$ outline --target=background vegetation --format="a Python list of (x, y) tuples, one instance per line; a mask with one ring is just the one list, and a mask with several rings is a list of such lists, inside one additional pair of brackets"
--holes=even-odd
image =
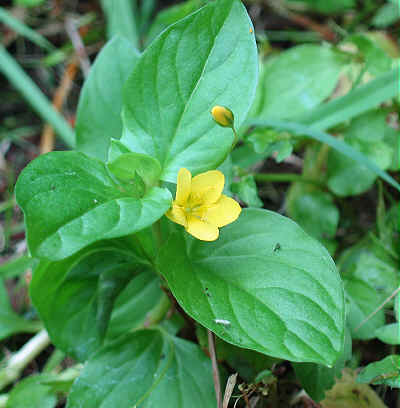
[[(241, 142), (232, 154), (230, 189), (243, 206), (267, 208), (289, 216), (326, 247), (336, 261), (344, 282), (347, 306), (347, 353), (334, 369), (315, 372), (309, 367), (276, 360), (217, 341), (217, 353), (225, 379), (231, 373), (239, 372), (234, 396), (241, 397), (237, 406), (256, 407), (400, 407), (398, 388), (400, 383), (398, 347), (400, 343), (399, 314), (399, 193), (395, 183), (399, 181), (399, 101), (400, 14), (398, 0), (264, 0), (250, 0), (245, 3), (254, 24), (260, 58), (260, 78), (255, 102), (249, 116), (255, 123), (262, 119), (264, 128), (241, 134)], [(129, 40), (142, 51), (163, 29), (206, 3), (200, 0), (173, 2), (110, 0), (96, 1), (16, 0), (2, 2), (0, 9), (0, 88), (1, 92), (0, 119), (0, 407), (63, 407), (71, 385), (82, 367), (51, 343), (27, 293), (35, 262), (27, 254), (22, 214), (15, 203), (13, 188), (19, 173), (33, 158), (48, 151), (68, 149), (76, 144), (74, 127), (84, 126), (76, 116), (77, 104), (83, 83), (98, 52), (109, 38), (117, 34)], [(176, 321), (181, 337), (196, 341), (207, 351), (207, 341), (201, 328)], [(327, 134), (364, 154), (357, 162), (339, 152)], [(105, 122), (105, 132), (115, 124)], [(80, 149), (85, 151), (85, 141), (80, 139)], [(99, 155), (106, 149), (99, 141)]]

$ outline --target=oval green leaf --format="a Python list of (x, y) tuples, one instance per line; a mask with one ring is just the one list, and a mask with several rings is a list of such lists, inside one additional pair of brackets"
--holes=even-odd
[(125, 38), (116, 36), (106, 44), (97, 57), (84, 84), (80, 97), (77, 113), (76, 129), (77, 149), (94, 157), (105, 160), (111, 138), (120, 138), (122, 134), (122, 121), (121, 117), (122, 101), (122, 91), (124, 83), (128, 77), (140, 56), (139, 52), (133, 47), (131, 42)]
[(159, 407), (168, 408), (193, 408), (216, 407), (216, 402), (212, 379), (211, 363), (199, 347), (187, 341), (173, 337), (164, 332), (157, 330), (140, 330), (122, 337), (101, 349), (86, 364), (81, 375), (75, 382), (71, 390), (68, 400), (67, 408), (81, 408), (83, 400), (86, 408), (130, 408), (134, 407), (147, 408)]
[(135, 67), (125, 86), (124, 97), (123, 117), (125, 129), (121, 141), (133, 151), (150, 155), (158, 159), (163, 167), (162, 180), (175, 182), (178, 170), (182, 167), (186, 167), (195, 174), (218, 166), (229, 152), (233, 139), (233, 130), (218, 126), (211, 117), (210, 110), (215, 105), (223, 105), (228, 107), (235, 113), (235, 123), (237, 127), (242, 123), (253, 99), (256, 85), (258, 64), (257, 53), (252, 24), (242, 3), (237, 0), (220, 0), (210, 3), (201, 9), (166, 29), (146, 50)]
[(97, 241), (128, 235), (147, 227), (160, 218), (169, 209), (172, 198), (168, 190), (155, 187), (140, 199), (130, 197), (128, 192), (114, 182), (103, 163), (78, 152), (53, 152), (39, 157), (28, 165), (21, 174), (16, 185), (16, 196), (17, 202), (24, 212), (29, 249), (34, 256), (57, 260), (62, 259)]
[(172, 235), (160, 252), (159, 267), (174, 295), (188, 314), (226, 341), (241, 347), (252, 349), (276, 357), (293, 361), (310, 362), (332, 365), (342, 350), (344, 334), (344, 299), (342, 283), (334, 263), (325, 248), (309, 236), (296, 224), (286, 217), (264, 210), (243, 210), (239, 220), (222, 229), (219, 240), (211, 243), (202, 242), (180, 233)]
[(69, 355), (80, 361), (84, 361), (101, 346), (105, 335), (107, 341), (138, 327), (145, 321), (147, 315), (161, 300), (164, 295), (160, 288), (159, 278), (155, 274), (144, 271), (137, 274), (120, 293), (115, 301), (106, 333), (99, 329), (99, 309), (102, 305), (103, 299), (99, 299), (99, 278), (102, 273), (110, 273), (115, 269), (125, 265), (132, 270), (132, 274), (137, 268), (137, 259), (125, 251), (121, 252), (112, 247), (101, 247), (80, 253), (67, 259), (57, 262), (41, 261), (39, 266), (35, 269), (30, 287), (30, 294), (33, 302), (54, 344)]

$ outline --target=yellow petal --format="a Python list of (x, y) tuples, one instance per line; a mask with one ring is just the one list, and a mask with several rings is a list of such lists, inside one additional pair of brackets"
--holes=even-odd
[(217, 239), (219, 235), (219, 231), (217, 227), (200, 220), (196, 217), (190, 216), (188, 218), (188, 224), (185, 230), (196, 238), (200, 240), (207, 241), (213, 241)]
[(191, 189), (191, 183), (192, 177), (190, 171), (185, 168), (181, 168), (178, 173), (177, 179), (176, 202), (179, 205), (184, 205), (186, 202), (190, 193)]
[(187, 223), (185, 213), (183, 209), (174, 202), (172, 208), (164, 214), (170, 219), (170, 220), (178, 224), (182, 225), (186, 227)]
[(196, 176), (192, 179), (191, 188), (193, 194), (198, 195), (203, 197), (203, 203), (208, 204), (215, 203), (220, 197), (222, 193), (224, 185), (225, 179), (223, 173), (217, 170), (212, 170), (200, 174)]
[(210, 207), (205, 215), (204, 219), (207, 223), (215, 225), (217, 227), (221, 227), (226, 225), (234, 221), (239, 217), (241, 210), (240, 205), (233, 199), (223, 194), (220, 199), (214, 205)]

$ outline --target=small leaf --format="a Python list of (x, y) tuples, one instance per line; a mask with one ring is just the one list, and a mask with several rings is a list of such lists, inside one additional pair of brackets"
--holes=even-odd
[(113, 181), (104, 164), (81, 153), (73, 152), (53, 152), (39, 157), (28, 165), (21, 174), (16, 185), (16, 198), (25, 215), (29, 249), (34, 256), (56, 260), (68, 257), (86, 246), (98, 241), (128, 235), (145, 228), (157, 221), (169, 209), (172, 198), (169, 190), (156, 187), (152, 189), (140, 200), (131, 196)]
[(51, 379), (51, 375), (42, 374), (40, 375), (34, 375), (25, 378), (21, 381), (17, 383), (10, 393), (7, 402), (6, 408), (32, 408), (36, 407), (45, 408), (54, 408), (57, 404), (57, 400), (56, 396), (52, 391), (50, 386), (46, 384), (46, 380)]
[[(380, 294), (377, 294), (374, 288), (362, 281), (354, 278), (350, 279), (345, 278), (344, 282), (348, 312), (347, 319), (348, 324), (352, 332), (352, 337), (355, 339), (369, 340), (375, 337), (375, 330), (379, 327), (383, 326), (385, 322), (384, 310), (378, 310), (382, 302), (382, 298)], [(374, 315), (371, 314), (376, 311)]]
[[(119, 139), (122, 134), (122, 123), (121, 114), (123, 85), (139, 58), (139, 54), (130, 41), (125, 38), (117, 36), (110, 40), (101, 51), (95, 61), (85, 82), (81, 93), (78, 107), (76, 125), (77, 149), (94, 157), (105, 160), (111, 138)], [(112, 2), (113, 8), (117, 8), (117, 2)]]
[(136, 153), (123, 153), (106, 165), (112, 173), (119, 179), (125, 182), (128, 182), (138, 176), (144, 181), (146, 187), (150, 188), (156, 185), (159, 180), (161, 173), (161, 167), (159, 162), (152, 157), (144, 154)]
[[(373, 172), (360, 165), (353, 160), (344, 156), (338, 152), (333, 151), (329, 153), (327, 168), (327, 174), (328, 178), (327, 182), (328, 186), (336, 195), (343, 196), (348, 196), (357, 195), (366, 191), (370, 188), (378, 176)], [(373, 143), (364, 141), (358, 141), (346, 135), (344, 142), (361, 152), (370, 160), (383, 170), (387, 169), (391, 164), (394, 151), (393, 148), (382, 141), (377, 141)]]
[(213, 389), (211, 363), (198, 346), (184, 340), (173, 337), (164, 332), (157, 330), (141, 330), (121, 337), (104, 347), (87, 362), (80, 377), (76, 380), (71, 390), (68, 400), (67, 408), (80, 408), (85, 401), (85, 408), (116, 408), (131, 408), (135, 406), (142, 408), (162, 407), (167, 408), (193, 408), (216, 407), (215, 393)]
[[(157, 304), (162, 296), (158, 278), (152, 273), (146, 270), (143, 264), (139, 270), (144, 270), (134, 277), (133, 272), (138, 271), (140, 260), (129, 252), (110, 246), (106, 247), (101, 246), (77, 254), (64, 260), (55, 262), (41, 261), (39, 266), (35, 269), (30, 287), (30, 293), (34, 304), (49, 333), (54, 344), (68, 354), (80, 361), (84, 361), (95, 351), (99, 348), (106, 334), (108, 340), (134, 328), (143, 323), (147, 315)], [(99, 280), (102, 274), (107, 274), (111, 278), (115, 269), (120, 270), (131, 270), (132, 278), (130, 282), (117, 296), (113, 301), (112, 307), (106, 307), (106, 299), (100, 297), (105, 293), (101, 289), (103, 280)], [(107, 320), (98, 322), (98, 318)]]
[(258, 196), (257, 186), (252, 175), (248, 175), (241, 178), (239, 182), (232, 183), (231, 189), (234, 193), (238, 195), (239, 199), (246, 203), (250, 207), (254, 207), (259, 208), (263, 206), (263, 203)]
[[(276, 357), (297, 361), (308, 361), (332, 366), (342, 349), (344, 328), (344, 300), (341, 280), (333, 262), (326, 250), (316, 241), (307, 235), (292, 221), (275, 213), (264, 210), (248, 209), (243, 211), (238, 220), (222, 229), (218, 241), (207, 243), (193, 239), (183, 232), (172, 235), (160, 252), (158, 265), (175, 297), (188, 314), (226, 341), (241, 347), (248, 348)], [(220, 318), (231, 324), (218, 324)]]
[(359, 374), (357, 378), (357, 382), (362, 383), (369, 383), (374, 385), (383, 384), (387, 385), (394, 388), (400, 388), (400, 355), (391, 355), (377, 362), (367, 365)]
[(296, 221), (309, 234), (318, 240), (322, 241), (334, 238), (339, 220), (339, 211), (334, 202), (331, 194), (317, 190), (309, 192), (305, 191), (304, 186), (297, 183), (290, 191), (287, 201), (287, 207), (288, 215)]
[(383, 342), (388, 344), (395, 345), (400, 345), (400, 324), (398, 323), (391, 323), (376, 329), (375, 334), (376, 337)]
[(260, 77), (260, 82), (257, 89), (256, 102), (252, 109), (251, 117), (274, 119), (293, 118), (317, 106), (332, 93), (336, 86), (341, 71), (346, 61), (342, 56), (327, 47), (316, 45), (301, 45), (284, 52), (264, 65)]
[(210, 113), (211, 108), (215, 105), (227, 106), (233, 111), (237, 128), (243, 122), (254, 96), (258, 68), (257, 53), (252, 24), (242, 3), (237, 0), (219, 0), (209, 3), (198, 11), (169, 27), (146, 49), (125, 85), (123, 114), (124, 132), (121, 140), (131, 151), (148, 154), (158, 159), (162, 166), (162, 180), (176, 183), (177, 172), (184, 166), (194, 174), (215, 168), (223, 161), (230, 150), (234, 137), (231, 129), (219, 127), (213, 120)]

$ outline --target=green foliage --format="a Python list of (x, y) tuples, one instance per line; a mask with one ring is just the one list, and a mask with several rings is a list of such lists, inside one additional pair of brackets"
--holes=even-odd
[(264, 205), (258, 196), (257, 188), (256, 184), (252, 175), (248, 175), (241, 178), (239, 182), (232, 183), (231, 188), (233, 193), (237, 194), (240, 199), (250, 207), (260, 208)]
[(250, 31), (252, 24), (243, 6), (239, 1), (223, 0), (210, 4), (165, 30), (144, 52), (125, 85), (123, 114), (124, 124), (124, 133), (121, 140), (132, 152), (145, 153), (158, 159), (162, 167), (161, 180), (175, 182), (179, 168), (185, 167), (195, 174), (218, 166), (226, 157), (233, 141), (232, 130), (217, 125), (211, 118), (210, 109), (216, 104), (229, 107), (235, 114), (235, 123), (238, 127), (243, 121), (254, 96), (257, 76), (257, 59), (254, 36)]
[(400, 355), (390, 355), (380, 361), (370, 364), (363, 369), (359, 374), (357, 378), (357, 382), (364, 383), (379, 384), (383, 384), (388, 385), (395, 388), (400, 388)]
[(28, 75), (6, 50), (3, 45), (0, 45), (0, 70), (14, 86), (16, 88), (20, 91), (23, 96), (38, 114), (42, 117), (44, 121), (49, 122), (68, 147), (75, 147), (75, 135), (68, 123), (65, 120), (52, 106), (50, 102)]
[[(128, 40), (132, 46), (138, 47), (139, 39), (136, 18), (136, 1), (126, 0), (101, 0), (101, 4), (107, 18), (107, 29), (108, 37), (111, 38), (116, 35), (117, 35)], [(119, 61), (109, 61), (114, 62), (121, 63), (124, 57), (122, 55)]]
[(301, 2), (307, 5), (311, 8), (317, 11), (328, 14), (337, 13), (354, 7), (356, 3), (355, 0), (289, 0), (295, 2)]
[(398, 5), (394, 2), (388, 2), (381, 6), (375, 15), (372, 21), (374, 26), (381, 28), (389, 26), (395, 22), (400, 19), (400, 10)]
[[(102, 344), (104, 338), (111, 339), (143, 324), (148, 314), (162, 299), (162, 294), (157, 277), (147, 271), (145, 261), (134, 256), (127, 247), (100, 246), (58, 262), (42, 261), (36, 269), (30, 290), (31, 296), (40, 315), (55, 344), (62, 350), (79, 360), (83, 361)], [(115, 287), (113, 296), (109, 301), (104, 287), (105, 279)], [(53, 297), (43, 297), (44, 292), (53, 293)], [(58, 318), (63, 314), (63, 320)]]
[[(329, 255), (323, 247), (304, 233), (295, 223), (274, 213), (263, 210), (245, 210), (239, 220), (222, 230), (220, 237), (215, 243), (207, 244), (187, 239), (180, 234), (172, 235), (161, 251), (158, 261), (159, 267), (174, 295), (187, 313), (225, 340), (240, 347), (249, 348), (272, 356), (298, 361), (308, 361), (329, 365), (333, 364), (343, 345), (344, 304), (340, 279)], [(228, 325), (218, 323), (220, 319), (228, 321)]]
[(346, 60), (343, 56), (326, 47), (315, 45), (303, 45), (294, 47), (263, 65), (255, 103), (252, 109), (251, 116), (272, 119), (290, 119), (300, 115), (310, 110), (318, 105), (331, 94), (335, 87)]
[(30, 408), (34, 407), (47, 408), (54, 408), (57, 404), (57, 397), (52, 391), (50, 386), (46, 384), (46, 380), (52, 377), (48, 375), (33, 375), (22, 380), (12, 391), (7, 402), (7, 408)]
[[(97, 57), (82, 88), (76, 116), (76, 151), (56, 151), (37, 157), (20, 172), (15, 189), (16, 201), (24, 214), (27, 247), (0, 267), (0, 340), (20, 333), (42, 331), (30, 340), (31, 344), (5, 359), (0, 368), (0, 391), (14, 381), (36, 354), (23, 355), (33, 347), (37, 353), (49, 345), (48, 333), (56, 349), (37, 373), (25, 379), (0, 401), (0, 407), (54, 407), (66, 397), (66, 407), (217, 407), (211, 360), (213, 333), (222, 382), (235, 370), (243, 382), (236, 393), (256, 407), (278, 405), (282, 369), (293, 375), (283, 360), (292, 362), (296, 383), (324, 407), (340, 399), (346, 407), (360, 405), (359, 389), (378, 398), (367, 384), (357, 385), (342, 369), (360, 364), (358, 349), (352, 357), (352, 340), (378, 339), (390, 345), (399, 345), (398, 292), (399, 273), (398, 72), (392, 47), (359, 27), (356, 15), (336, 28), (338, 40), (335, 44), (303, 44), (280, 51), (259, 32), (257, 36), (263, 59), (258, 59), (253, 24), (240, 0), (189, 0), (160, 11), (152, 21), (156, 1), (101, 1), (108, 32), (101, 30), (93, 38), (107, 34), (109, 40)], [(75, 134), (5, 49), (0, 48), (0, 69), (70, 147), (75, 143)], [(335, 16), (335, 24), (342, 24), (339, 12), (359, 7), (353, 0), (332, 1), (306, 0), (297, 6), (290, 2), (270, 7), (291, 20), (303, 5), (316, 12)], [(369, 364), (358, 376), (358, 382), (399, 387), (398, 355)], [(34, 272), (29, 287), (31, 301), (20, 314), (13, 310), (3, 279), (20, 277), (30, 267)], [(12, 223), (14, 200), (10, 192), (0, 210), (4, 225), (4, 254), (10, 252), (9, 238), (21, 233)], [(0, 18), (40, 47), (48, 48), (44, 39), (0, 10)], [(210, 113), (215, 104), (228, 107), (235, 117), (233, 128), (218, 126)], [(186, 232), (195, 224), (200, 228), (220, 227), (220, 236), (213, 242), (197, 240)], [(220, 195), (221, 191), (249, 207), (227, 226), (235, 202)], [(380, 25), (378, 15), (366, 5), (362, 12), (368, 16), (366, 24)], [(365, 200), (367, 219), (354, 206), (355, 200)], [(72, 47), (69, 43), (57, 50), (65, 60)], [(181, 168), (187, 168), (194, 176), (210, 171), (207, 176), (190, 178)], [(331, 25), (310, 25), (320, 33)], [(0, 134), (7, 134), (9, 125), (0, 125)], [(27, 287), (24, 278), (12, 284)], [(275, 208), (288, 217), (262, 208)], [(378, 200), (371, 189), (378, 184)], [(376, 221), (370, 216), (376, 204)]]
[(145, 228), (160, 218), (170, 206), (171, 196), (168, 190), (155, 187), (144, 196), (138, 198), (113, 180), (104, 164), (81, 153), (71, 152), (53, 152), (40, 157), (25, 168), (16, 185), (17, 201), (25, 213), (29, 247), (33, 255), (55, 260), (64, 258), (95, 242), (130, 234)]
[[(195, 408), (210, 407), (216, 406), (211, 374), (211, 364), (198, 347), (184, 340), (179, 339), (159, 330), (142, 330), (121, 337), (103, 348), (90, 358), (81, 375), (72, 388), (67, 407), (71, 408), (80, 407), (83, 400), (88, 408), (101, 406), (105, 408), (114, 407), (129, 408), (133, 406), (147, 407), (162, 406), (167, 408), (178, 407), (182, 408), (190, 406)], [(108, 371), (103, 372), (106, 366)], [(190, 360), (190, 365), (185, 364)]]
[[(116, 36), (102, 49), (91, 69), (88, 77), (81, 92), (77, 115), (76, 131), (77, 143), (77, 150), (102, 160), (106, 159), (111, 138), (120, 139), (122, 132), (122, 122), (121, 115), (122, 103), (121, 99), (123, 85), (139, 58), (139, 54), (129, 41), (123, 37)], [(113, 1), (115, 8), (118, 2)]]

